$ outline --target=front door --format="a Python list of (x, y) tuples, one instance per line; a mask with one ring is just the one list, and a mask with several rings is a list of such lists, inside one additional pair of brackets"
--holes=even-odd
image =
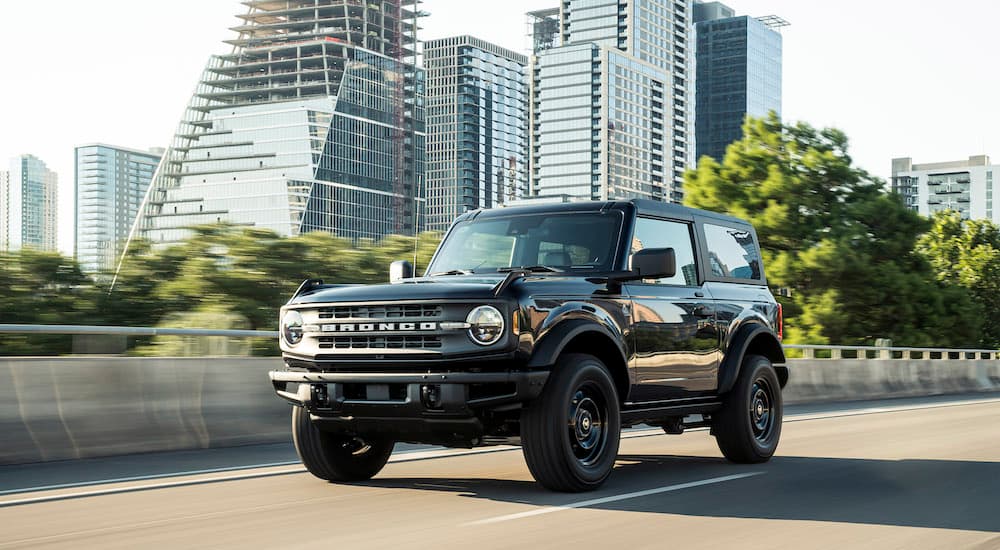
[(631, 321), (634, 346), (633, 365), (638, 383), (633, 388), (631, 401), (640, 402), (703, 396), (716, 390), (719, 355), (719, 335), (716, 327), (713, 301), (707, 289), (701, 284), (694, 252), (692, 223), (639, 217), (636, 221), (631, 253), (647, 248), (674, 248), (677, 261), (677, 272), (673, 277), (655, 280), (646, 280), (629, 283), (626, 290), (632, 299)]

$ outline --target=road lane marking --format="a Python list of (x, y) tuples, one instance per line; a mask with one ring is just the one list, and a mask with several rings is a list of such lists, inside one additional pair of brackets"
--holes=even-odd
[(302, 467), (273, 471), (275, 472), (252, 473), (204, 478), (134, 486), (65, 493), (4, 501), (0, 501), (0, 508), (54, 501), (69, 500), (98, 496), (136, 492), (157, 489), (189, 486), (255, 478), (262, 478), (301, 473), (305, 471)]
[(23, 493), (62, 489), (86, 487), (90, 486), (151, 480), (167, 478), (200, 475), (245, 470), (297, 465), (300, 461), (292, 461), (258, 464), (176, 472), (116, 478), (40, 486), (0, 491), (0, 496)]
[(672, 485), (628, 493), (558, 505), (545, 507), (529, 511), (488, 518), (463, 524), (467, 526), (484, 525), (521, 519), (574, 509), (583, 508), (670, 492), (742, 479), (763, 474), (765, 472), (749, 472)]
[[(0, 496), (64, 489), (140, 481), (147, 481), (159, 479), (258, 469), (300, 465), (300, 460), (286, 461), (207, 469), (174, 472), (97, 480), (29, 487), (0, 491)], [(389, 461), (390, 463), (432, 459), (469, 454), (480, 454), (488, 452), (502, 452), (521, 448), (510, 446), (498, 446), (488, 448), (476, 449), (440, 450), (442, 449), (404, 451), (393, 454)]]
[[(263, 464), (160, 474), (32, 487), (1, 491), (0, 496), (119, 483), (254, 469), (300, 465), (298, 460)], [(989, 398), (887, 407), (871, 407), (823, 413), (803, 413), (783, 418), (784, 423), (840, 418), (845, 417), (973, 405), (1000, 403), (1000, 398)], [(396, 463), (515, 451), (522, 447), (504, 445), (500, 446), (471, 449), (438, 449), (405, 451), (393, 454), (388, 463)], [(80, 493), (60, 494), (8, 501), (0, 501), (0, 507), (68, 499), (84, 496), (95, 496), (168, 487), (163, 483)], [(215, 478), (211, 482), (248, 479), (306, 472), (305, 468), (300, 466), (281, 474), (267, 473), (251, 473)], [(622, 432), (621, 438), (626, 439), (658, 436), (664, 434), (660, 428), (639, 428)], [(180, 482), (178, 486), (196, 484), (195, 480)], [(708, 431), (705, 427), (685, 430), (691, 432)]]

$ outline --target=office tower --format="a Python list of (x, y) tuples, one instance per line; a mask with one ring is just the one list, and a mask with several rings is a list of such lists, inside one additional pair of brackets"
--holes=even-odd
[(446, 230), (454, 218), (465, 212), (480, 208), (491, 208), (523, 197), (527, 188), (527, 112), (526, 56), (469, 36), (427, 41), (424, 46), (424, 64), (427, 80), (427, 229), (439, 231)]
[(113, 269), (117, 263), (148, 187), (162, 155), (162, 151), (145, 151), (96, 143), (75, 147), (75, 193), (76, 205), (75, 256), (84, 271), (95, 272)]
[(780, 116), (782, 83), (782, 37), (777, 30), (789, 23), (776, 16), (759, 17), (737, 16), (732, 9), (718, 2), (695, 3), (694, 14), (697, 44), (696, 113), (696, 153), (698, 158), (707, 155), (721, 161), (729, 144), (743, 138), (742, 127), (746, 116), (765, 117), (772, 111)]
[(960, 213), (963, 219), (986, 219), (1000, 224), (1000, 211), (994, 207), (994, 196), (1000, 197), (1000, 192), (994, 180), (994, 174), (1000, 174), (1000, 166), (991, 164), (988, 155), (976, 155), (965, 160), (920, 164), (914, 164), (911, 157), (892, 159), (892, 191), (901, 195), (907, 206), (927, 217), (939, 211), (952, 210)]
[(230, 53), (211, 57), (140, 211), (135, 233), (156, 243), (176, 242), (191, 234), (186, 228), (196, 225), (222, 223), (273, 230), (285, 236), (310, 231), (328, 231), (347, 238), (379, 238), (389, 234), (412, 234), (422, 226), (419, 197), (423, 196), (425, 138), (423, 72), (415, 67), (418, 0), (384, 0), (376, 2), (353, 0), (245, 0), (248, 11), (240, 17)]
[(578, 200), (600, 200), (618, 198), (646, 198), (674, 202), (682, 200), (683, 171), (693, 163), (694, 67), (690, 0), (564, 0), (561, 7), (561, 46), (542, 50), (532, 60), (530, 121), (531, 135), (531, 194), (538, 197), (565, 196)]
[(46, 163), (32, 155), (21, 155), (10, 160), (10, 171), (0, 175), (0, 250), (17, 250), (23, 248), (29, 248), (46, 251), (57, 251), (57, 212), (58, 178), (56, 173), (48, 169)]

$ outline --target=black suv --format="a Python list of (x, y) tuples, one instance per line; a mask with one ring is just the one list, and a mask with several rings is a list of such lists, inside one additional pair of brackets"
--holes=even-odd
[(453, 223), (423, 276), (415, 279), (409, 262), (394, 262), (392, 284), (364, 286), (323, 285), (319, 280), (307, 280), (281, 311), (281, 347), (287, 370), (269, 373), (276, 392), (294, 405), (291, 425), (297, 452), (310, 473), (329, 481), (368, 480), (384, 467), (396, 441), (464, 447), (519, 443), (534, 479), (554, 491), (586, 491), (602, 485), (614, 466), (622, 427), (648, 423), (674, 435), (689, 427), (709, 426), (726, 458), (739, 463), (764, 462), (775, 452), (782, 427), (782, 394), (788, 375), (781, 343), (781, 308), (768, 289), (755, 231), (747, 222), (727, 216), (652, 201), (636, 200), (503, 208), (465, 213)]

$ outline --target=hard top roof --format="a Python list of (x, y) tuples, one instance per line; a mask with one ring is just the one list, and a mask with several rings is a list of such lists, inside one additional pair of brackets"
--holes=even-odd
[(697, 217), (712, 219), (730, 224), (749, 226), (749, 222), (738, 218), (709, 211), (691, 208), (676, 204), (661, 202), (645, 199), (634, 199), (627, 201), (583, 201), (563, 203), (547, 203), (541, 204), (477, 210), (462, 215), (459, 219), (503, 217), (504, 216), (547, 213), (584, 212), (594, 212), (604, 210), (623, 210), (632, 205), (636, 208), (639, 214), (686, 219)]

